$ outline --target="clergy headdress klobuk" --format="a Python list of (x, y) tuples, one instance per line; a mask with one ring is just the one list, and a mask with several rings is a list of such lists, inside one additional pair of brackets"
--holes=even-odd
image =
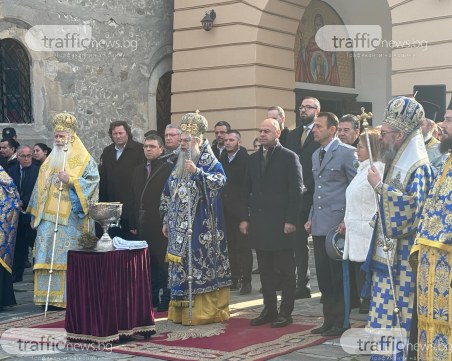
[(54, 131), (55, 132), (66, 132), (71, 134), (75, 134), (77, 125), (77, 121), (74, 115), (64, 112), (56, 115), (53, 119), (52, 123)]
[(383, 123), (388, 125), (407, 134), (411, 133), (415, 130), (420, 128), (424, 115), (424, 110), (421, 104), (420, 104), (413, 98), (399, 96), (390, 100), (385, 111)]
[(207, 131), (208, 127), (208, 123), (205, 117), (200, 114), (198, 110), (194, 113), (188, 113), (183, 116), (180, 123), (180, 129), (182, 133), (190, 134), (191, 136), (200, 138)]

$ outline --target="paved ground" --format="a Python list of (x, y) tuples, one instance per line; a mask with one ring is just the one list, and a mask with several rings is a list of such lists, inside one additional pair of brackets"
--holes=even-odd
[[(306, 348), (272, 359), (272, 361), (295, 360), (300, 361), (329, 360), (360, 361), (370, 359), (366, 356), (359, 356), (347, 354), (341, 347), (339, 343), (339, 339), (334, 339), (320, 345)], [(36, 314), (43, 313), (42, 309), (33, 304), (33, 281), (31, 269), (27, 269), (22, 282), (14, 284), (17, 305), (10, 307), (6, 307), (0, 314), (0, 322), (27, 317), (27, 316)], [(18, 356), (7, 354), (0, 346), (0, 360), (49, 361), (53, 360), (58, 361), (69, 360), (73, 361), (78, 360), (104, 360), (111, 359), (124, 361), (129, 360), (135, 361), (146, 360), (158, 360), (139, 356), (126, 355), (117, 353), (95, 352), (67, 352), (49, 356)], [(310, 266), (311, 274), (311, 286), (313, 293), (313, 298), (305, 300), (297, 300), (295, 306), (294, 314), (313, 316), (318, 316), (321, 324), (321, 308), (319, 302), (320, 294), (318, 290), (313, 259), (311, 250)], [(231, 308), (240, 308), (262, 304), (261, 300), (259, 275), (253, 275), (253, 290), (252, 294), (244, 296), (240, 296), (237, 291), (231, 292)], [(357, 310), (353, 310), (351, 314), (351, 320), (366, 320), (365, 315), (358, 315)]]

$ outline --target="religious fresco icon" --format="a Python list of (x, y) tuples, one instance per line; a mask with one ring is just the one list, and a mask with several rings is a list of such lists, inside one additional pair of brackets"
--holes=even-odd
[[(300, 23), (296, 37), (295, 50), (295, 81), (300, 82), (347, 87), (354, 87), (354, 67), (353, 58), (349, 56), (347, 52), (338, 52), (324, 51), (321, 45), (324, 40), (316, 36), (317, 31), (326, 24), (337, 25), (344, 24), (339, 16), (329, 5), (321, 1), (313, 0), (306, 10)], [(307, 43), (304, 39), (308, 39)]]

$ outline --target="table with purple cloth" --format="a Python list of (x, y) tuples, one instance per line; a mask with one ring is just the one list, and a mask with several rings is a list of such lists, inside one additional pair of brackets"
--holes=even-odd
[(136, 250), (116, 250), (108, 252), (97, 252), (73, 250), (68, 252), (67, 273), (67, 303), (65, 325), (68, 339), (89, 342), (102, 343), (118, 341), (120, 336), (131, 336), (137, 334), (143, 335), (147, 338), (155, 332), (154, 317), (150, 284), (150, 266), (148, 250), (143, 248)]

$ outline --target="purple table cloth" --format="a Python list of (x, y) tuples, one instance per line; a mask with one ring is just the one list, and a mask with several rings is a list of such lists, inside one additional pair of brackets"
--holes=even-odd
[(150, 262), (147, 248), (137, 250), (118, 250), (107, 252), (69, 251), (67, 267), (67, 304), (65, 320), (65, 325), (68, 340), (79, 340), (89, 342), (103, 343), (118, 341), (120, 336), (131, 336), (135, 334), (141, 334), (148, 337), (155, 332), (154, 317), (150, 284)]

